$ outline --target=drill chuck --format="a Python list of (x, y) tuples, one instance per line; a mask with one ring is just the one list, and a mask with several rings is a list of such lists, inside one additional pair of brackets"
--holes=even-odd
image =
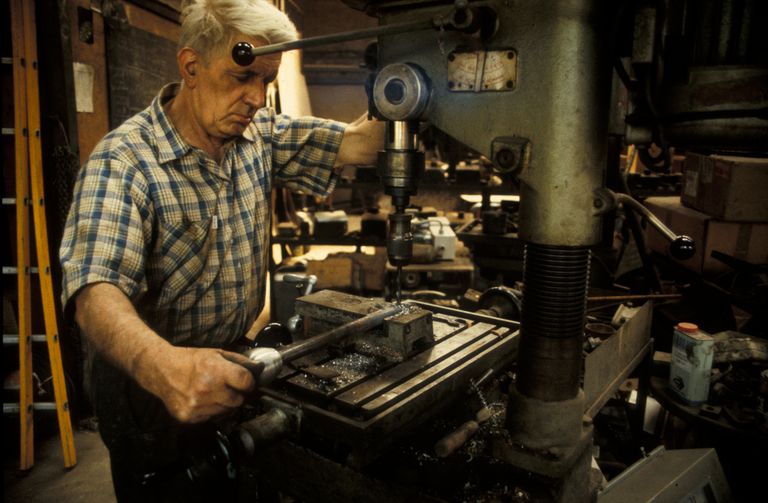
[(411, 223), (412, 215), (401, 213), (393, 213), (389, 215), (389, 234), (387, 242), (387, 250), (389, 262), (395, 266), (404, 266), (411, 262), (413, 251), (413, 236), (411, 232)]

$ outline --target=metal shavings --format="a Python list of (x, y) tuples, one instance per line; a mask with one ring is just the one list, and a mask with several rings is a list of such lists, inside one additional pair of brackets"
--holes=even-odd
[(511, 486), (507, 484), (499, 483), (487, 489), (482, 489), (468, 482), (463, 486), (463, 497), (462, 501), (476, 503), (495, 503), (500, 501), (522, 503), (531, 501), (531, 497), (527, 492), (516, 486)]
[(370, 357), (357, 353), (350, 353), (326, 362), (316, 368), (324, 369), (329, 373), (337, 373), (334, 377), (328, 379), (309, 374), (303, 374), (299, 375), (294, 378), (296, 384), (310, 388), (314, 388), (324, 393), (334, 392), (379, 370), (381, 365), (376, 358)]
[(380, 367), (388, 363), (398, 363), (404, 361), (405, 357), (399, 352), (387, 346), (374, 344), (365, 339), (358, 339), (353, 342), (352, 347), (353, 351), (367, 357), (375, 359), (379, 364)]

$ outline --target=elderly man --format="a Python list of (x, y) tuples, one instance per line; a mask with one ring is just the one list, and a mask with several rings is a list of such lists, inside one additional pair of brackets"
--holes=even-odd
[(349, 125), (313, 118), (289, 118), (264, 108), (266, 87), (275, 78), (281, 55), (258, 56), (249, 66), (240, 66), (231, 56), (234, 45), (244, 41), (256, 47), (295, 39), (297, 31), (285, 15), (264, 0), (196, 0), (185, 6), (177, 61), (183, 82), (166, 86), (147, 108), (110, 133), (100, 142), (79, 175), (60, 253), (64, 276), (63, 301), (67, 315), (74, 318), (96, 351), (92, 371), (92, 391), (101, 434), (110, 452), (114, 485), (119, 500), (208, 498), (201, 487), (159, 483), (159, 475), (181, 465), (179, 450), (189, 423), (203, 423), (239, 408), (255, 381), (246, 368), (233, 362), (242, 356), (221, 350), (244, 334), (262, 309), (270, 225), (270, 192), (274, 183), (323, 197), (333, 189), (337, 169), (348, 163), (372, 163), (384, 137), (382, 124), (362, 118)]

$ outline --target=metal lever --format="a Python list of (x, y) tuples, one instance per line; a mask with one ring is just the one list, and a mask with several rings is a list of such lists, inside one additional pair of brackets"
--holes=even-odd
[(600, 191), (600, 195), (596, 201), (608, 199), (609, 204), (605, 211), (617, 208), (620, 203), (628, 207), (644, 216), (648, 222), (670, 242), (670, 252), (673, 257), (679, 260), (686, 260), (691, 258), (695, 253), (695, 241), (690, 237), (686, 235), (677, 235), (649, 210), (639, 202), (627, 194), (621, 193), (616, 193), (606, 189)]
[(379, 36), (394, 35), (437, 28), (444, 25), (437, 23), (437, 19), (424, 20), (393, 24), (345, 32), (306, 38), (292, 41), (256, 47), (247, 42), (240, 42), (233, 47), (232, 56), (235, 62), (243, 67), (251, 64), (257, 56), (272, 54), (292, 50), (325, 45), (334, 43), (364, 39), (375, 38)]
[[(267, 385), (277, 376), (285, 363), (295, 360), (354, 334), (363, 333), (382, 324), (385, 319), (402, 313), (404, 308), (398, 305), (393, 305), (377, 311), (313, 337), (284, 346), (276, 348), (258, 347), (247, 350), (244, 354), (250, 361), (245, 367), (252, 372), (259, 386)], [(232, 359), (234, 363), (243, 364)]]
[(453, 9), (446, 14), (439, 14), (429, 19), (391, 24), (369, 28), (313, 37), (258, 47), (254, 47), (249, 42), (240, 42), (235, 45), (232, 51), (232, 58), (238, 65), (247, 66), (251, 64), (257, 56), (277, 53), (297, 49), (326, 45), (335, 43), (395, 35), (432, 29), (444, 30), (449, 29), (459, 30), (468, 33), (473, 33), (480, 29), (481, 18), (489, 14), (484, 11), (480, 12), (468, 6), (467, 0), (455, 0)]

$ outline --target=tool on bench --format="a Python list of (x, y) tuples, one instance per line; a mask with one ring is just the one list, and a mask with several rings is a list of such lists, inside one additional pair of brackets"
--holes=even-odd
[[(312, 338), (276, 348), (257, 347), (248, 350), (243, 354), (250, 360), (246, 366), (255, 377), (259, 386), (263, 386), (270, 383), (280, 372), (284, 364), (307, 355), (317, 350), (339, 341), (351, 335), (363, 333), (380, 325), (388, 318), (403, 313), (405, 309), (402, 305), (392, 305), (330, 330)], [(235, 363), (242, 364), (240, 360), (231, 359)]]

